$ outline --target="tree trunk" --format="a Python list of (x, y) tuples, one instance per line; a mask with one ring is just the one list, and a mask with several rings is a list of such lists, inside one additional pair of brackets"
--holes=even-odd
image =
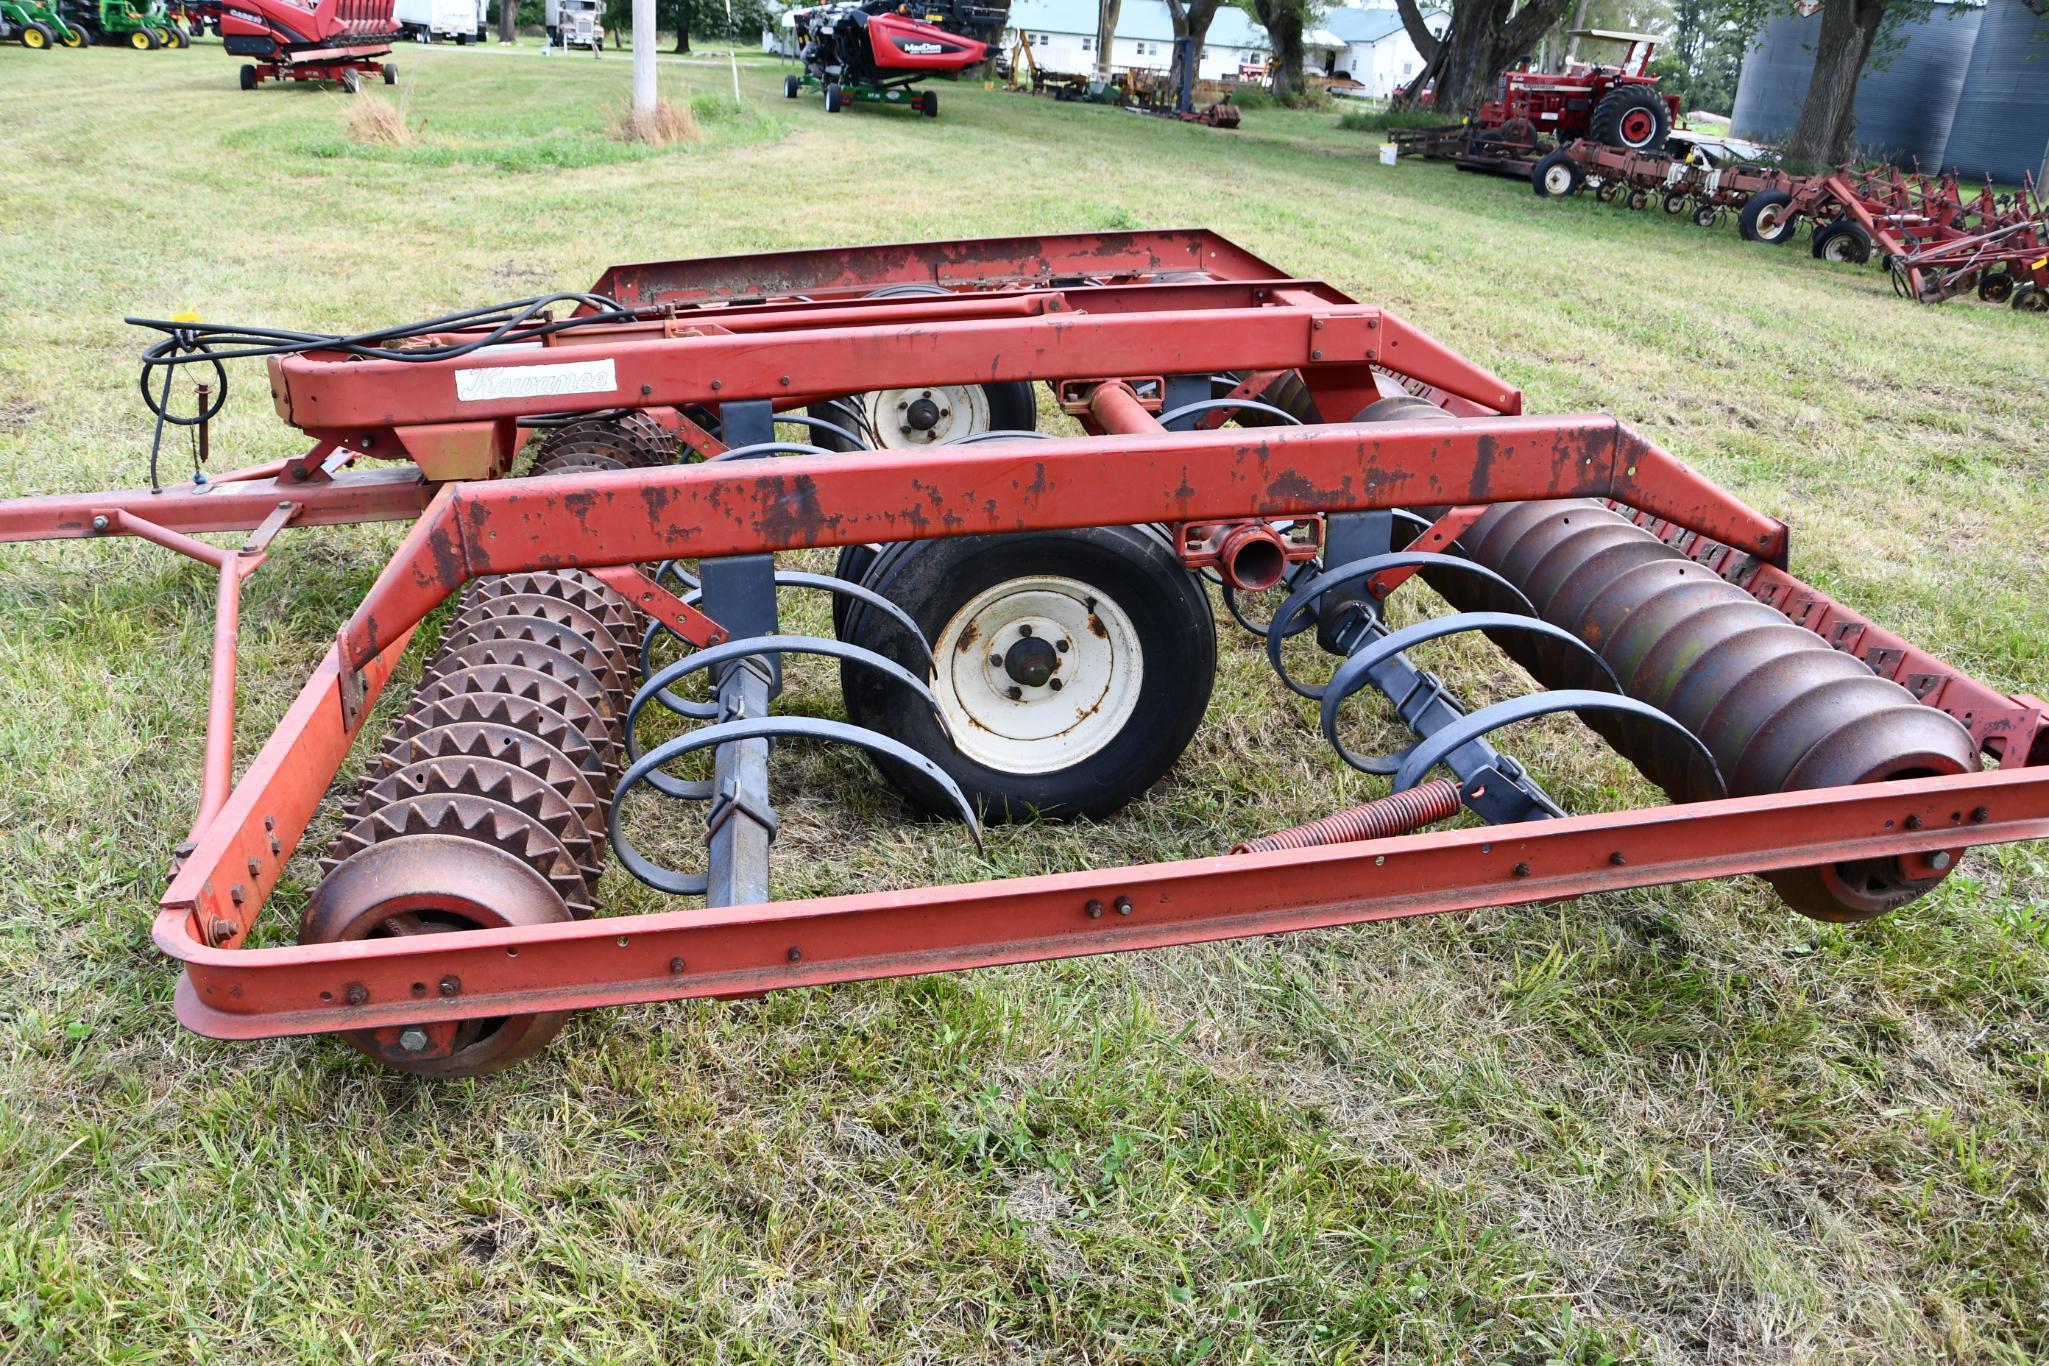
[[(1193, 0), (1192, 4), (1179, 0), (1167, 0), (1172, 28), (1176, 39), (1187, 38), (1188, 61), (1195, 67), (1193, 80), (1200, 80), (1201, 55), (1207, 32), (1222, 0)], [(1177, 95), (1181, 87), (1182, 45), (1177, 41), (1169, 73), (1169, 90)]]
[(1856, 87), (1886, 11), (1888, 0), (1825, 0), (1816, 48), (1815, 65), (1801, 115), (1785, 150), (1787, 159), (1796, 164), (1832, 165), (1848, 158), (1853, 131)]
[(498, 38), (501, 43), (513, 43), (515, 39), (516, 0), (499, 0), (498, 19)]
[(1112, 78), (1112, 48), (1121, 11), (1121, 0), (1101, 0), (1098, 19), (1095, 82), (1098, 86), (1108, 85)]
[(1299, 95), (1304, 88), (1303, 61), (1304, 13), (1293, 0), (1255, 0), (1254, 16), (1267, 31), (1271, 52), (1271, 87), (1276, 96), (1284, 101)]
[[(1589, 0), (1577, 0), (1572, 19), (1569, 26), (1574, 33), (1585, 27)], [(1575, 36), (1569, 36), (1564, 53), (1564, 61), (1569, 63), (1576, 57), (1579, 39)]]
[[(678, 54), (687, 54), (691, 52), (691, 28), (694, 16), (694, 0), (683, 0), (678, 6), (677, 32), (674, 52)], [(777, 27), (776, 32), (780, 35), (781, 29)], [(770, 22), (774, 23), (773, 15)]]

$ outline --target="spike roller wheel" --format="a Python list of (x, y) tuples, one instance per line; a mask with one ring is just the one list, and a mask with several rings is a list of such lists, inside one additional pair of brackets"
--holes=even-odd
[[(501, 694), (530, 702), (559, 716), (582, 741), (569, 756), (586, 772), (618, 771), (623, 761), (615, 718), (607, 711), (601, 711), (571, 685), (538, 669), (514, 664), (480, 663), (455, 666), (432, 674), (414, 694), (414, 705), (423, 707), (465, 694)], [(580, 757), (586, 750), (595, 757), (590, 761)]]
[[(594, 838), (604, 830), (605, 804), (590, 774), (561, 750), (532, 734), (493, 723), (466, 722), (436, 726), (411, 734), (383, 758), (378, 768), (361, 786), (366, 794), (391, 774), (429, 762), (474, 758), (507, 764), (540, 780), (564, 799), (579, 816)], [(596, 852), (602, 857), (603, 845)]]
[(629, 655), (595, 614), (566, 599), (535, 593), (512, 593), (501, 595), (472, 595), (452, 615), (446, 627), (446, 637), (453, 642), (471, 625), (489, 620), (535, 620), (551, 622), (577, 635), (584, 643), (585, 653), (578, 656), (587, 660), (592, 656), (600, 657), (622, 686), (631, 673)]
[(423, 732), (457, 723), (481, 722), (534, 736), (558, 752), (582, 771), (600, 802), (609, 801), (616, 776), (616, 763), (605, 759), (577, 729), (556, 712), (530, 699), (495, 693), (456, 693), (404, 713), (385, 742), (382, 762), (396, 767), (413, 761), (413, 742)]
[(466, 622), (448, 632), (443, 646), (451, 655), (472, 645), (494, 642), (525, 643), (548, 646), (560, 652), (596, 679), (599, 691), (591, 700), (606, 702), (615, 713), (622, 713), (629, 696), (622, 672), (613, 662), (618, 655), (616, 643), (611, 654), (563, 622), (537, 616), (483, 616)]
[[(673, 436), (646, 412), (633, 411), (615, 417), (582, 419), (549, 430), (538, 442), (531, 475), (564, 473), (574, 469), (620, 469), (674, 463), (678, 446)], [(594, 459), (605, 463), (589, 464)]]
[[(328, 871), (303, 913), (301, 943), (337, 943), (559, 923), (571, 918), (571, 910), (549, 878), (508, 850), (484, 842), (442, 834), (424, 833), (359, 849)], [(567, 1013), (545, 1013), (353, 1031), (341, 1035), (348, 1044), (386, 1066), (418, 1074), (454, 1077), (497, 1071), (539, 1051), (566, 1023)], [(451, 976), (412, 985), (417, 998), (460, 996), (462, 982)]]

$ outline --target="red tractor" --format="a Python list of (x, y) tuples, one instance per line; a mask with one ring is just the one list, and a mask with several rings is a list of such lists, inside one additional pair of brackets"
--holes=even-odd
[(1568, 60), (1562, 73), (1530, 71), (1528, 61), (1498, 75), (1491, 95), (1466, 123), (1455, 128), (1418, 129), (1409, 138), (1396, 138), (1430, 155), (1449, 157), (1463, 168), (1525, 174), (1538, 154), (1583, 138), (1635, 152), (1661, 149), (1678, 116), (1678, 99), (1660, 92), (1648, 67), (1659, 40), (1647, 34), (1578, 29), (1570, 36), (1622, 49), (1614, 63)]

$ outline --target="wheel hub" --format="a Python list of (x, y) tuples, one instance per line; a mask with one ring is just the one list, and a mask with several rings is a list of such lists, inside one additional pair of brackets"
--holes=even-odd
[(989, 397), (980, 385), (947, 385), (876, 391), (860, 397), (866, 421), (880, 447), (900, 449), (944, 444), (991, 428)]
[(1070, 767), (1106, 747), (1133, 717), (1143, 677), (1137, 633), (1127, 613), (1092, 586), (1062, 576), (1016, 579), (987, 589), (962, 607), (943, 629), (935, 655), (941, 662), (935, 690), (958, 750), (980, 765), (1015, 773), (1051, 772)]

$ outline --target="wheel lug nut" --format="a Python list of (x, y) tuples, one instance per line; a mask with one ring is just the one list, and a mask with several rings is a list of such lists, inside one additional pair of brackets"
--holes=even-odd
[(1034, 633), (1032, 625), (1024, 624), (1018, 628), (1020, 637), (1031, 637)]
[(1055, 677), (1049, 680), (1048, 686), (1054, 691), (1062, 690), (1063, 682), (1060, 678)]
[(1070, 643), (1067, 639), (1063, 638), (1056, 642), (1056, 649), (1061, 653), (1067, 653), (1070, 649)]
[(1012, 700), (1021, 700), (1023, 694), (1021, 687), (1013, 685), (1007, 689), (1006, 695)]
[(989, 663), (992, 668), (999, 668), (1003, 667), (1003, 658), (1000, 654), (992, 653), (989, 657)]

